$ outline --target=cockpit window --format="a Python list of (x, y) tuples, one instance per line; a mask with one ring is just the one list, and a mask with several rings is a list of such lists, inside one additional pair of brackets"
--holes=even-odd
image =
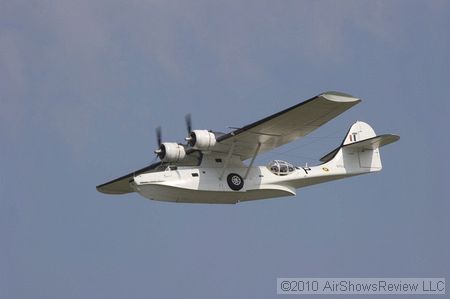
[(287, 175), (294, 171), (295, 169), (293, 165), (287, 162), (279, 160), (275, 160), (271, 162), (270, 162), (268, 166), (267, 167), (270, 171), (276, 175), (278, 175), (282, 176)]

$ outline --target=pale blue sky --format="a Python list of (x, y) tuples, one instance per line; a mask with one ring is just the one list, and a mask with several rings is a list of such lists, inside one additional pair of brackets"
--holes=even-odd
[[(0, 298), (276, 298), (276, 277), (443, 277), (450, 278), (450, 182), (448, 155), (450, 148), (450, 6), (448, 1), (200, 1), (0, 1)], [(260, 164), (279, 157), (297, 164), (312, 163), (339, 144), (348, 127), (356, 120), (368, 121), (378, 133), (397, 133), (403, 139), (382, 149), (383, 172), (298, 190), (298, 196), (226, 206), (174, 204), (154, 202), (134, 194), (115, 197), (96, 193), (95, 185), (150, 164), (156, 146), (154, 128), (161, 124), (166, 141), (180, 141), (185, 136), (184, 115), (191, 111), (195, 127), (225, 131), (227, 126), (242, 126), (328, 90), (343, 91), (364, 99), (362, 103), (306, 138), (258, 158)]]

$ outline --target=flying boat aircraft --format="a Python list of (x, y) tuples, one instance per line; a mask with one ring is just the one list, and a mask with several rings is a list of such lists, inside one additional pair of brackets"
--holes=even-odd
[(124, 194), (134, 192), (153, 200), (184, 203), (199, 203), (232, 204), (245, 201), (296, 195), (296, 189), (329, 181), (380, 171), (382, 167), (380, 156), (380, 147), (398, 141), (399, 136), (391, 134), (376, 135), (371, 126), (365, 122), (357, 121), (351, 126), (340, 145), (335, 149), (321, 158), (321, 164), (316, 166), (296, 166), (281, 160), (274, 160), (266, 166), (253, 166), (257, 156), (305, 136), (362, 101), (346, 93), (334, 92), (325, 92), (308, 100), (226, 134), (209, 130), (192, 130), (191, 119), (189, 114), (186, 118), (188, 134), (185, 144), (170, 142), (162, 142), (161, 129), (157, 129), (158, 148), (155, 152), (160, 161), (96, 187), (98, 191), (107, 194)]

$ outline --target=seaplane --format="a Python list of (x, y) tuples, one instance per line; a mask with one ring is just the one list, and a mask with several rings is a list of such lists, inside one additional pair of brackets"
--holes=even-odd
[(353, 124), (345, 135), (342, 142), (337, 148), (320, 158), (320, 164), (313, 166), (295, 166), (283, 160), (275, 160), (264, 166), (254, 166), (255, 158), (259, 155), (306, 136), (342, 113), (361, 102), (359, 98), (340, 92), (325, 92), (310, 99), (245, 126), (233, 129), (230, 133), (225, 133), (208, 130), (192, 130), (192, 123), (190, 115), (186, 115), (186, 125), (188, 133), (184, 143), (162, 142), (160, 126), (156, 131), (158, 147), (155, 151), (157, 162), (118, 178), (97, 186), (99, 192), (107, 194), (125, 194), (135, 192), (149, 199), (160, 201), (182, 203), (225, 204), (234, 204), (247, 201), (296, 195), (296, 189), (325, 182), (381, 171), (382, 167), (380, 152), (381, 147), (399, 140), (399, 136), (391, 134), (376, 135), (371, 126), (359, 120)]

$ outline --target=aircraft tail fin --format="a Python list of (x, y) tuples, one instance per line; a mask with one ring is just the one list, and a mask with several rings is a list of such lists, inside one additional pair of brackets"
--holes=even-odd
[(378, 171), (382, 169), (381, 159), (380, 157), (379, 148), (385, 145), (395, 142), (400, 138), (398, 135), (388, 134), (379, 135), (377, 136), (371, 126), (364, 122), (358, 121), (351, 126), (342, 143), (341, 146), (332, 151), (320, 159), (323, 163), (333, 163), (338, 167), (344, 167), (347, 172), (367, 172)]

